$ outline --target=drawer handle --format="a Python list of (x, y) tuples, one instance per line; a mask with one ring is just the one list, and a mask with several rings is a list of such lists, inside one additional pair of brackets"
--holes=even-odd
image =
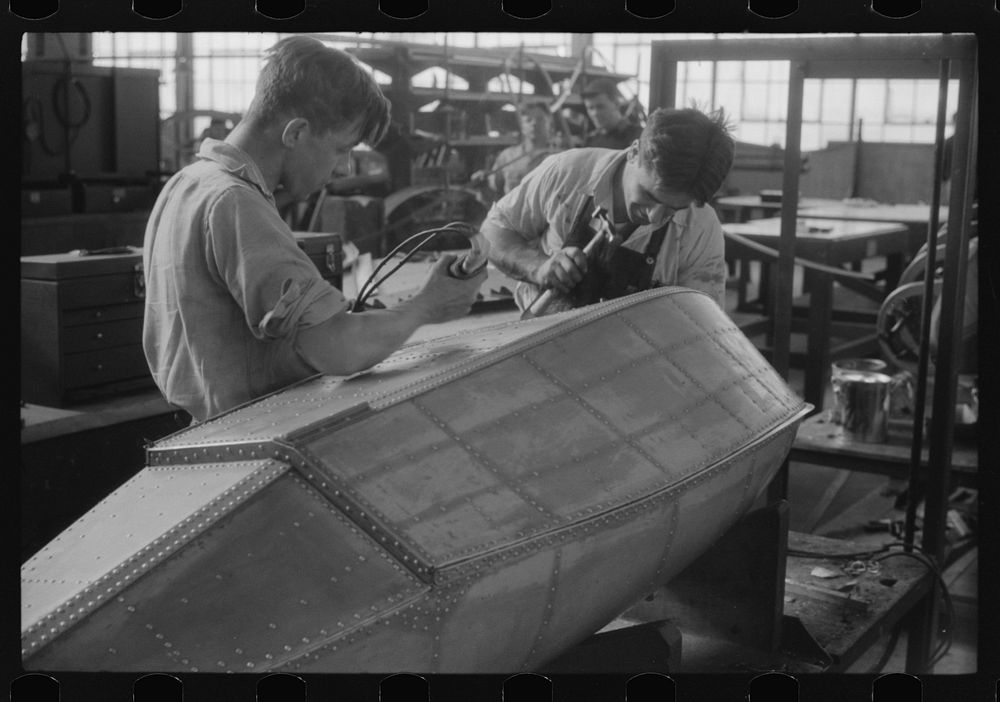
[(103, 311), (97, 311), (93, 313), (94, 318), (102, 318), (103, 316)]
[(104, 336), (103, 332), (97, 332), (94, 336), (95, 340), (103, 340)]
[(100, 363), (95, 366), (95, 370), (99, 371), (103, 371), (105, 369), (104, 368), (103, 364)]

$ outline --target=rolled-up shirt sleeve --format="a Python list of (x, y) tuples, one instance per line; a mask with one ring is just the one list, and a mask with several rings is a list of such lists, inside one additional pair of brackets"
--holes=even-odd
[(243, 311), (246, 325), (253, 335), (261, 340), (287, 337), (299, 328), (317, 325), (347, 308), (347, 303), (342, 293), (323, 279), (308, 256), (298, 247), (290, 231), (274, 209), (259, 199), (240, 198), (237, 193), (227, 193), (220, 198), (209, 212), (206, 243), (209, 248), (208, 258), (215, 263), (217, 273)]

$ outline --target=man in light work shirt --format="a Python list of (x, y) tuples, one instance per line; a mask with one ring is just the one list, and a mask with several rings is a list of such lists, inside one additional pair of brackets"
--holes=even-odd
[[(551, 156), (491, 208), (481, 228), (491, 245), (490, 260), (501, 270), (519, 281), (514, 298), (523, 311), (547, 287), (560, 293), (549, 312), (611, 299), (661, 285), (679, 285), (708, 293), (721, 307), (724, 303), (726, 273), (723, 232), (715, 211), (706, 204), (718, 189), (732, 165), (734, 144), (722, 113), (705, 114), (692, 108), (654, 111), (640, 137), (622, 151), (594, 148), (573, 149)], [(607, 212), (621, 245), (604, 247), (589, 259), (582, 251), (597, 227), (591, 218), (596, 206)]]
[(524, 178), (548, 156), (561, 150), (553, 145), (552, 126), (552, 117), (545, 103), (541, 101), (523, 103), (518, 110), (521, 135), (520, 143), (506, 148), (499, 153), (490, 172), (479, 171), (470, 178), (474, 184), (483, 184), (492, 191), (490, 201), (504, 195), (518, 185)]
[(642, 127), (628, 119), (622, 112), (620, 103), (621, 97), (615, 81), (609, 78), (598, 78), (593, 80), (584, 87), (582, 95), (587, 114), (596, 129), (587, 135), (583, 146), (590, 147), (620, 149), (625, 148), (641, 135)]
[(200, 421), (315, 374), (349, 375), (375, 365), (397, 349), (421, 325), (451, 320), (469, 312), (485, 273), (464, 281), (448, 276), (448, 266), (455, 257), (441, 257), (421, 292), (395, 308), (350, 314), (343, 294), (324, 280), (277, 211), (275, 190), (294, 200), (305, 198), (329, 181), (336, 165), (360, 142), (376, 143), (389, 123), (389, 105), (374, 81), (352, 57), (304, 35), (284, 38), (270, 49), (247, 114), (224, 140), (206, 139), (195, 162), (174, 175), (161, 191), (147, 224), (144, 245), (146, 288), (143, 346), (153, 378), (167, 400)]

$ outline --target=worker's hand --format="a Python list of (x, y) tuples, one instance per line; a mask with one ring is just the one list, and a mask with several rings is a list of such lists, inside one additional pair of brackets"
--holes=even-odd
[(469, 182), (471, 187), (482, 187), (487, 185), (487, 171), (480, 169), (471, 174)]
[(533, 273), (531, 282), (543, 288), (551, 288), (563, 293), (568, 293), (581, 281), (587, 270), (587, 257), (579, 247), (566, 247), (554, 253), (540, 266)]
[(441, 257), (433, 267), (423, 288), (410, 302), (417, 306), (425, 324), (446, 322), (467, 315), (476, 299), (478, 291), (487, 276), (485, 267), (472, 277), (465, 279), (454, 278), (449, 272), (449, 267), (458, 258), (453, 253)]

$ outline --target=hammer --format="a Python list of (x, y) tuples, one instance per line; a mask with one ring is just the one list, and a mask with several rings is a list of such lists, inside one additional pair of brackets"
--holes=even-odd
[[(595, 234), (582, 250), (583, 254), (589, 259), (602, 239), (606, 239), (608, 243), (613, 243), (616, 237), (605, 208), (598, 206), (594, 209), (591, 219), (597, 219), (599, 223)], [(523, 312), (520, 318), (522, 320), (534, 318), (540, 315), (545, 311), (556, 295), (556, 291), (550, 287), (540, 292), (540, 293)]]

